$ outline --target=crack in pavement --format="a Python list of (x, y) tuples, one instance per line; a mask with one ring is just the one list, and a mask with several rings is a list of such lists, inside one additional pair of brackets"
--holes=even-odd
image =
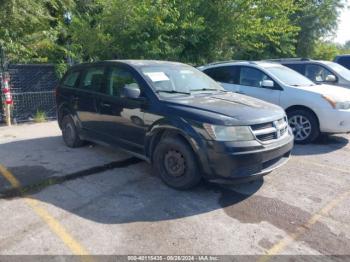
[(3, 191), (0, 191), (0, 199), (9, 199), (17, 197), (21, 197), (30, 194), (36, 193), (50, 186), (63, 183), (64, 182), (92, 175), (117, 168), (122, 168), (142, 162), (143, 160), (135, 157), (131, 157), (120, 161), (115, 161), (102, 165), (93, 167), (75, 172), (61, 176), (53, 176), (32, 184), (19, 187), (20, 188), (13, 188), (7, 189)]

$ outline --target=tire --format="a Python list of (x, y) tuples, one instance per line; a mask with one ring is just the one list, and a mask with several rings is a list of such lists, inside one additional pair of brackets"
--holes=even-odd
[(152, 161), (154, 170), (159, 174), (163, 182), (169, 186), (176, 189), (180, 190), (184, 190), (189, 189), (199, 184), (202, 178), (198, 164), (193, 151), (188, 144), (177, 138), (168, 137), (161, 140), (155, 149), (153, 154)]
[(62, 136), (65, 143), (68, 147), (74, 148), (79, 147), (83, 145), (84, 141), (79, 138), (79, 135), (77, 129), (73, 120), (71, 116), (69, 115), (65, 115), (62, 121)]
[(306, 110), (298, 109), (287, 113), (288, 117), (289, 123), (293, 131), (295, 142), (296, 143), (302, 144), (306, 144), (310, 143), (314, 141), (319, 137), (320, 133), (318, 121), (315, 115), (311, 112)]

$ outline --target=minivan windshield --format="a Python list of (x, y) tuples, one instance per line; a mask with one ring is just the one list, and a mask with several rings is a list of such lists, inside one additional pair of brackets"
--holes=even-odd
[(337, 73), (342, 77), (347, 80), (350, 81), (350, 70), (349, 70), (341, 65), (337, 63), (331, 62), (325, 62), (325, 64), (331, 68), (331, 69)]
[(294, 86), (308, 86), (315, 85), (314, 82), (313, 82), (304, 76), (293, 70), (287, 67), (283, 66), (272, 66), (274, 67), (270, 67), (266, 68), (271, 74), (277, 78), (282, 82), (287, 85)]
[(152, 84), (153, 90), (163, 96), (168, 96), (174, 94), (190, 95), (195, 93), (210, 92), (224, 91), (223, 87), (206, 75), (198, 70), (192, 67), (184, 65), (163, 65), (159, 66), (145, 66), (141, 68), (142, 73), (145, 77), (149, 79)]

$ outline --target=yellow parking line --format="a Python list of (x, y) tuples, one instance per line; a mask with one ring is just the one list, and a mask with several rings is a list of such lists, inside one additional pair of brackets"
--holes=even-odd
[(276, 255), (280, 253), (282, 251), (290, 244), (295, 241), (303, 235), (306, 231), (310, 229), (312, 225), (313, 225), (321, 219), (321, 217), (326, 215), (335, 207), (347, 197), (350, 196), (350, 191), (349, 191), (339, 195), (311, 217), (306, 223), (298, 227), (294, 233), (288, 235), (277, 243), (271, 248), (267, 251), (266, 255), (264, 255), (258, 259), (258, 262), (266, 262), (270, 259), (272, 255)]
[[(62, 225), (41, 206), (39, 201), (35, 199), (31, 198), (24, 198), (26, 203), (49, 227), (53, 233), (59, 237), (64, 243), (72, 252), (73, 254), (78, 255), (88, 255), (87, 251), (78, 241), (74, 239)], [(20, 183), (4, 166), (0, 165), (0, 174), (15, 188), (20, 188)], [(89, 257), (85, 257), (84, 260), (90, 261)]]
[(17, 188), (21, 187), (20, 186), (20, 184), (18, 180), (7, 170), (4, 166), (0, 165), (0, 172), (6, 180), (10, 183), (12, 187)]

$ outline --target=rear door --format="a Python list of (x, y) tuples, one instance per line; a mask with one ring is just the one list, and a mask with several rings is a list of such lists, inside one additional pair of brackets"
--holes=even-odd
[(105, 67), (103, 66), (94, 65), (85, 69), (81, 78), (80, 83), (78, 89), (73, 98), (74, 108), (76, 109), (77, 115), (81, 123), (83, 130), (87, 132), (87, 134), (95, 138), (98, 136), (98, 125), (99, 119), (98, 108), (99, 94), (104, 91), (105, 79)]
[(240, 66), (240, 71), (238, 83), (238, 92), (243, 94), (257, 98), (269, 102), (279, 105), (281, 89), (278, 84), (274, 80), (275, 86), (272, 88), (262, 86), (262, 81), (269, 80), (274, 81), (269, 76), (262, 71), (256, 68), (245, 66)]

